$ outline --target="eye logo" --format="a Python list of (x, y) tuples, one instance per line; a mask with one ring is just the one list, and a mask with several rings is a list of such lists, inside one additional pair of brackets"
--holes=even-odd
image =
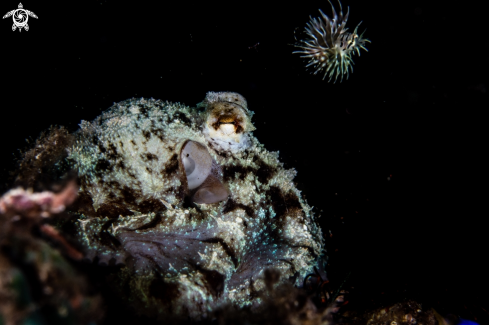
[(32, 12), (28, 10), (23, 9), (23, 5), (19, 2), (18, 8), (11, 11), (4, 15), (3, 18), (4, 19), (9, 17), (12, 16), (14, 24), (12, 26), (12, 31), (14, 31), (18, 28), (20, 33), (23, 27), (27, 32), (29, 29), (29, 27), (27, 23), (28, 21), (28, 17), (30, 16), (37, 19), (38, 17)]

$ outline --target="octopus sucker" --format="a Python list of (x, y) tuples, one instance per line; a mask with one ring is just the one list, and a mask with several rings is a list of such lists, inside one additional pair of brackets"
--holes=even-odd
[(150, 315), (170, 315), (201, 319), (209, 312), (230, 304), (240, 307), (259, 304), (260, 300), (251, 291), (265, 290), (264, 277), (266, 269), (276, 269), (279, 282), (301, 286), (305, 277), (317, 268), (322, 272), (325, 260), (323, 236), (310, 208), (292, 181), (297, 171), (284, 169), (277, 153), (267, 151), (253, 135), (252, 113), (242, 95), (231, 92), (209, 92), (203, 102), (194, 107), (152, 99), (130, 99), (115, 104), (91, 122), (81, 121), (79, 130), (69, 135), (64, 154), (58, 158), (76, 173), (80, 183), (79, 199), (71, 209), (73, 222), (67, 235), (77, 241), (87, 258), (106, 264), (116, 263), (122, 265), (111, 278), (114, 289), (121, 292), (120, 297)]

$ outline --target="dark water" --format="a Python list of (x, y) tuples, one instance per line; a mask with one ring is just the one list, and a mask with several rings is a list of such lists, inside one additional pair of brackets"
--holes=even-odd
[[(34, 139), (51, 124), (64, 125), (74, 131), (82, 119), (91, 120), (115, 102), (134, 97), (151, 97), (194, 105), (203, 99), (207, 91), (234, 91), (244, 95), (255, 114), (255, 135), (270, 150), (279, 150), (286, 167), (298, 169), (297, 184), (321, 218), (330, 258), (328, 269), (331, 281), (340, 281), (351, 271), (350, 284), (354, 286), (349, 303), (367, 306), (412, 298), (441, 312), (458, 314), (467, 319), (477, 318), (480, 323), (489, 322), (487, 267), (488, 243), (485, 222), (487, 215), (487, 131), (489, 43), (486, 31), (484, 11), (480, 2), (470, 1), (451, 6), (441, 1), (351, 1), (342, 3), (350, 6), (349, 30), (362, 20), (361, 30), (372, 43), (354, 59), (355, 68), (348, 81), (332, 84), (308, 73), (298, 55), (293, 55), (294, 30), (301, 31), (311, 15), (317, 17), (319, 8), (329, 15), (329, 4), (325, 1), (267, 4), (262, 1), (230, 2), (223, 4), (202, 1), (177, 4), (169, 1), (162, 4), (112, 1), (24, 2), (24, 8), (33, 11), (39, 18), (29, 18), (30, 31), (11, 32), (11, 18), (0, 21), (1, 69), (1, 192), (8, 190), (8, 171), (14, 167), (14, 155), (27, 146), (26, 138)], [(17, 2), (6, 1), (0, 7), (4, 13), (17, 7)]]

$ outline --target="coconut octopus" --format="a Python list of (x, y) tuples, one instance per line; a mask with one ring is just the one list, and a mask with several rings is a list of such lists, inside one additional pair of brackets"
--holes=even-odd
[(96, 260), (101, 264), (121, 264), (116, 284), (127, 289), (121, 291), (122, 297), (139, 303), (146, 314), (171, 315), (184, 315), (193, 319), (202, 319), (211, 312), (225, 305), (240, 307), (260, 305), (260, 293), (265, 290), (264, 274), (267, 269), (275, 269), (280, 275), (278, 283), (288, 282), (300, 287), (308, 273), (313, 273), (315, 267), (321, 270), (325, 257), (323, 235), (309, 206), (293, 183), (295, 169), (284, 169), (277, 152), (268, 152), (251, 133), (254, 129), (246, 100), (240, 94), (229, 92), (209, 92), (204, 101), (194, 108), (155, 99), (131, 99), (115, 104), (92, 122), (82, 121), (78, 131), (71, 135), (73, 139), (67, 148), (63, 163), (76, 172), (80, 185), (78, 202), (69, 212), (75, 216), (73, 226), (75, 237), (88, 260)]

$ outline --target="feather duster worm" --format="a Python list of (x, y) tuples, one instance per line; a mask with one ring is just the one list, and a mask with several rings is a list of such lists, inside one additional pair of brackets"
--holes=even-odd
[(310, 59), (306, 67), (312, 66), (315, 69), (314, 74), (325, 70), (323, 80), (329, 75), (329, 82), (335, 75), (335, 82), (341, 76), (340, 83), (343, 79), (343, 77), (346, 73), (348, 80), (350, 69), (353, 73), (353, 66), (352, 56), (356, 51), (360, 56), (360, 48), (368, 51), (364, 46), (369, 40), (363, 38), (364, 31), (360, 36), (356, 33), (361, 22), (357, 25), (353, 33), (349, 33), (345, 27), (349, 14), (349, 7), (345, 17), (343, 14), (341, 4), (338, 0), (340, 7), (339, 15), (337, 14), (332, 3), (328, 0), (332, 8), (332, 19), (319, 10), (322, 17), (311, 18), (305, 29), (306, 35), (306, 39), (300, 41), (294, 46), (303, 50), (292, 52), (295, 53), (304, 54), (300, 57)]

